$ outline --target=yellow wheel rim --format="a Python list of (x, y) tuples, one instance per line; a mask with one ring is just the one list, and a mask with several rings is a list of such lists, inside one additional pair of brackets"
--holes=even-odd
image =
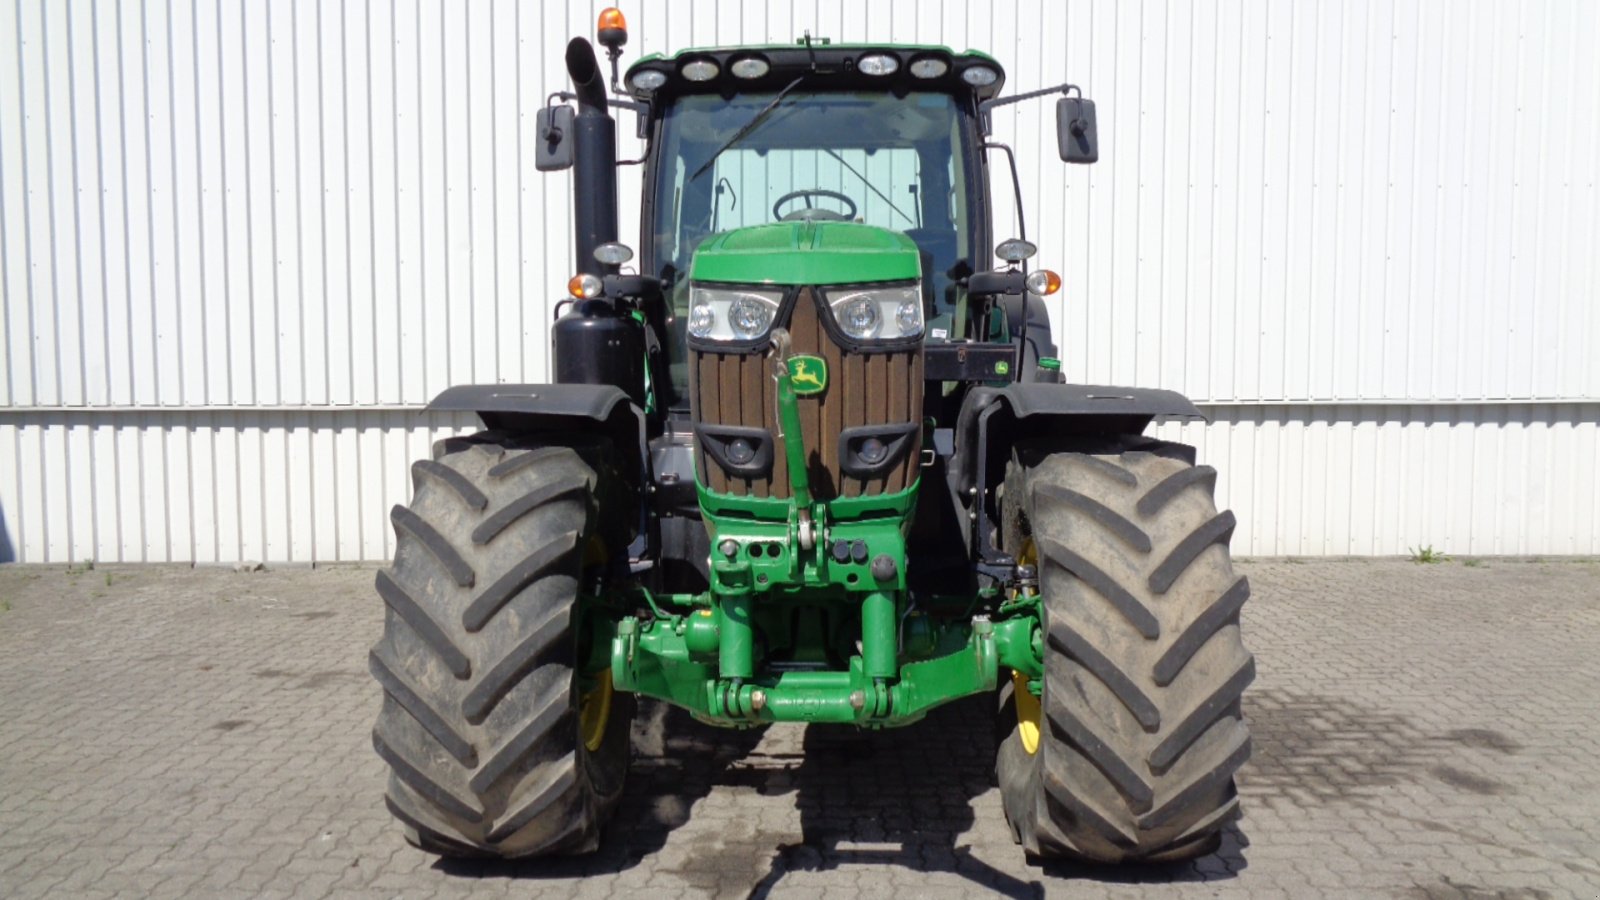
[(1021, 742), (1026, 752), (1030, 755), (1036, 754), (1039, 747), (1042, 711), (1040, 701), (1029, 689), (1029, 679), (1021, 673), (1013, 671), (1012, 676), (1014, 689), (1013, 698), (1018, 720), (1018, 729)]
[(595, 686), (580, 697), (578, 713), (580, 737), (588, 751), (597, 751), (604, 741), (610, 714), (613, 691), (612, 673), (610, 669), (605, 669), (600, 675)]
[[(1037, 753), (1040, 739), (1042, 712), (1040, 700), (1029, 689), (1030, 679), (1021, 673), (1012, 671), (1014, 705), (1018, 719), (1019, 736), (1024, 749), (1030, 756)], [(1025, 540), (1018, 555), (1018, 565), (1037, 565), (1037, 546), (1031, 537)]]

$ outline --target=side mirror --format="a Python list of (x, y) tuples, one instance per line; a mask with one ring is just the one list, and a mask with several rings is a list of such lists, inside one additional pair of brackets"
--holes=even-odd
[(1089, 164), (1098, 161), (1098, 147), (1096, 117), (1094, 102), (1080, 97), (1067, 97), (1057, 101), (1056, 107), (1058, 146), (1061, 159), (1065, 162), (1077, 164)]
[(563, 170), (573, 166), (575, 159), (574, 126), (576, 113), (572, 107), (564, 105), (554, 105), (539, 110), (536, 115), (536, 147), (535, 162), (537, 170), (543, 172)]

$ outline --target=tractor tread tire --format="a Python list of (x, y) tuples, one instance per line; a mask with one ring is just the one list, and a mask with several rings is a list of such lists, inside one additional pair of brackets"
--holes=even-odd
[(1212, 851), (1239, 809), (1233, 775), (1248, 757), (1251, 745), (1239, 702), (1256, 669), (1240, 638), (1239, 615), (1249, 591), (1246, 579), (1234, 575), (1228, 550), (1235, 517), (1214, 508), (1215, 469), (1193, 465), (1191, 451), (1178, 445), (1144, 442), (1136, 449), (1081, 453), (1038, 448), (1018, 455), (1006, 473), (1002, 540), (1013, 554), (1031, 537), (1037, 550), (1046, 651), (1039, 742), (1036, 755), (1023, 747), (1010, 684), (1001, 693), (1002, 712), (1013, 727), (1001, 745), (996, 766), (1006, 813), (1016, 839), (1033, 855), (1106, 863), (1179, 861)]
[(391, 511), (397, 542), (393, 565), (376, 575), (376, 588), (386, 607), (384, 633), (369, 655), (369, 670), (383, 690), (383, 703), (371, 741), (391, 770), (385, 804), (404, 825), (409, 842), (427, 851), (451, 857), (517, 857), (593, 851), (602, 826), (619, 799), (627, 765), (632, 699), (614, 694), (605, 739), (594, 753), (578, 737), (574, 670), (577, 647), (575, 612), (585, 548), (597, 534), (599, 462), (578, 449), (485, 435), (439, 441), (432, 458), (413, 465), (413, 501)]

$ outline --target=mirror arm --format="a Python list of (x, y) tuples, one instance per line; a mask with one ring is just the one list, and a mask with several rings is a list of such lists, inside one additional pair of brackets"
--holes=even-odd
[(979, 105), (980, 112), (987, 114), (991, 109), (1057, 93), (1066, 94), (1070, 92), (1076, 92), (1078, 97), (1082, 99), (1082, 91), (1076, 84), (1064, 83), (1056, 86), (1004, 97), (982, 101)]
[[(607, 105), (613, 108), (629, 110), (642, 115), (649, 112), (649, 104), (637, 101), (612, 98), (607, 98)], [(577, 95), (571, 92), (559, 91), (549, 94), (546, 101), (546, 106), (555, 105), (558, 100), (563, 102), (577, 100)]]

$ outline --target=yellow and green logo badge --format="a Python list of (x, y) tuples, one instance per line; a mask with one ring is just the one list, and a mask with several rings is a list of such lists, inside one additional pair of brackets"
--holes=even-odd
[(825, 360), (819, 356), (809, 355), (795, 355), (788, 359), (788, 369), (794, 393), (798, 396), (808, 396), (818, 394), (824, 391), (827, 385), (827, 369)]

